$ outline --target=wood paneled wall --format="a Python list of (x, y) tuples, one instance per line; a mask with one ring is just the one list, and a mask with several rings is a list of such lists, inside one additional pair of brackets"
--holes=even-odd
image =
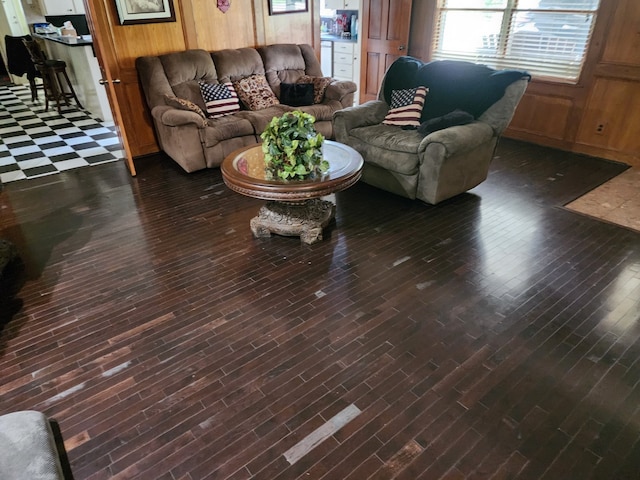
[(126, 131), (133, 157), (159, 151), (152, 124), (139, 83), (134, 61), (138, 56), (158, 54), (166, 52), (186, 49), (181, 10), (176, 8), (176, 22), (166, 22), (135, 25), (119, 25), (115, 2), (102, 2), (103, 9), (98, 9), (98, 14), (105, 16), (110, 28), (111, 35), (108, 40), (112, 43), (117, 63), (117, 70), (111, 72), (122, 81), (117, 87), (120, 91), (118, 95), (120, 107), (124, 123), (123, 127)]
[(600, 55), (593, 71), (593, 79), (579, 128), (576, 137), (576, 151), (624, 161), (640, 168), (640, 2), (636, 0), (607, 0), (610, 16), (600, 51)]
[(623, 162), (640, 167), (640, 29), (640, 3), (636, 0), (601, 0), (601, 5), (583, 74), (578, 84), (574, 86), (561, 86), (537, 81), (533, 81), (506, 134), (512, 137)]
[[(596, 23), (594, 33), (582, 76), (576, 85), (544, 81), (535, 79), (531, 82), (511, 124), (505, 133), (506, 136), (566, 150), (621, 161), (640, 167), (640, 2), (636, 0), (602, 0)], [(424, 60), (429, 60), (435, 13), (435, 0), (414, 0), (411, 40), (409, 54)]]
[(99, 14), (104, 15), (110, 27), (109, 40), (113, 45), (117, 59), (117, 73), (122, 83), (117, 87), (123, 89), (126, 102), (119, 101), (124, 121), (123, 126), (127, 133), (133, 157), (159, 152), (151, 120), (138, 79), (135, 63), (137, 56), (154, 55), (196, 48), (210, 51), (231, 48), (251, 47), (276, 43), (309, 43), (319, 52), (320, 33), (319, 24), (319, 0), (309, 0), (309, 12), (269, 16), (266, 0), (232, 0), (230, 9), (224, 14), (216, 8), (216, 0), (174, 0), (176, 22), (120, 26), (113, 0), (100, 0)]
[[(640, 166), (640, 43), (640, 3), (636, 0), (601, 0), (601, 6), (583, 75), (578, 84), (574, 85), (536, 80), (532, 81), (505, 135), (535, 143), (620, 161)], [(124, 107), (125, 128), (129, 134), (133, 156), (157, 152), (158, 148), (134, 67), (135, 58), (140, 55), (157, 54), (192, 48), (214, 50), (280, 43), (310, 43), (319, 52), (319, 0), (310, 0), (309, 12), (270, 16), (265, 0), (234, 0), (227, 14), (220, 13), (214, 0), (175, 0), (177, 22), (124, 26), (118, 25), (114, 2), (103, 0), (108, 12), (120, 69), (120, 74), (129, 104)], [(429, 59), (435, 8), (434, 0), (414, 0), (409, 54), (424, 60)]]

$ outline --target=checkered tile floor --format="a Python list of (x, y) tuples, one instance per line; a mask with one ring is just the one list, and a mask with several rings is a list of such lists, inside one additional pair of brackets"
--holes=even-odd
[(39, 102), (31, 102), (31, 94), (28, 86), (0, 86), (0, 178), (3, 183), (58, 173), (70, 169), (115, 161), (123, 158), (123, 152), (112, 122), (106, 123), (92, 117), (88, 112), (77, 109), (73, 106), (63, 106), (61, 115), (57, 113), (55, 106), (45, 113), (41, 91)]

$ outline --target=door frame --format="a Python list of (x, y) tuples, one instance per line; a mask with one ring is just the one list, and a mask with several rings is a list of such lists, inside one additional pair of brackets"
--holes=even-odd
[(88, 27), (92, 36), (94, 52), (98, 61), (102, 77), (100, 83), (106, 90), (116, 131), (124, 151), (126, 164), (131, 176), (136, 176), (136, 171), (126, 131), (123, 127), (124, 124), (118, 98), (118, 91), (116, 87), (121, 83), (112, 30), (108, 20), (108, 7), (104, 0), (83, 0)]

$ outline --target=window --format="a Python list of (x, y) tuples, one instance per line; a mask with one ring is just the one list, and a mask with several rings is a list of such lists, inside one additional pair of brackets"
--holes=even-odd
[(307, 0), (268, 0), (270, 15), (286, 13), (299, 12), (308, 11)]
[(439, 0), (435, 33), (433, 58), (462, 60), (486, 64), (499, 69), (509, 68), (526, 70), (535, 76), (577, 82), (583, 65), (600, 0)]

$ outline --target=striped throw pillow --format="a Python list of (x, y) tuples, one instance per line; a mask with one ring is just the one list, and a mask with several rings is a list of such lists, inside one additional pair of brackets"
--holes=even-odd
[(411, 89), (393, 90), (391, 96), (391, 102), (390, 109), (382, 123), (388, 125), (392, 125), (409, 128), (416, 128), (420, 126), (420, 119), (428, 88), (421, 86)]
[(231, 82), (220, 84), (211, 84), (199, 82), (200, 89), (206, 108), (207, 113), (210, 118), (220, 117), (231, 114), (240, 110), (240, 106), (237, 94)]

